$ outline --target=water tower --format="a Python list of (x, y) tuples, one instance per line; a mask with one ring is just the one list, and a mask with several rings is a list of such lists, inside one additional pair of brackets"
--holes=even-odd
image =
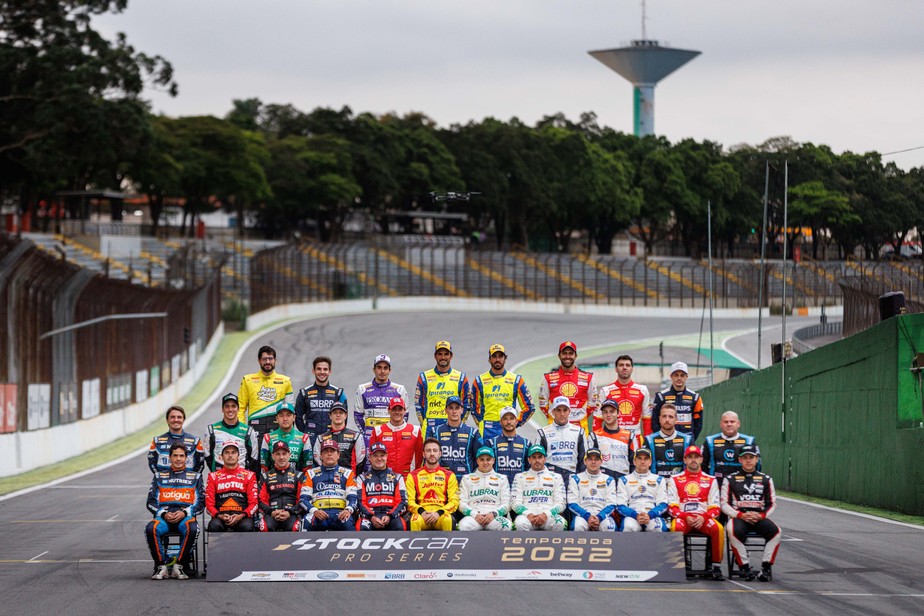
[(632, 83), (634, 87), (634, 134), (639, 137), (654, 134), (654, 89), (657, 83), (701, 53), (700, 51), (678, 49), (660, 46), (658, 41), (646, 38), (645, 20), (646, 20), (644, 0), (642, 6), (642, 39), (631, 41), (630, 46), (620, 48), (587, 52), (593, 57)]

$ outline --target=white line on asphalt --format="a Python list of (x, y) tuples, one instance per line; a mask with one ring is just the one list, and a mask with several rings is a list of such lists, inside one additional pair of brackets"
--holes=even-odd
[(110, 518), (106, 520), (109, 522), (115, 522), (117, 517), (118, 517), (118, 514), (114, 515)]
[(797, 538), (783, 535), (787, 538), (782, 538), (781, 541), (784, 542), (805, 542), (803, 541), (805, 540)]
[(736, 581), (732, 579), (728, 580), (733, 584), (749, 591), (752, 591), (757, 592), (756, 589)]
[(907, 523), (889, 519), (869, 514), (843, 509), (786, 497), (778, 496), (779, 500), (800, 504), (829, 511), (841, 513), (875, 521), (909, 528), (921, 531), (924, 531), (924, 526)]
[(31, 562), (34, 561), (44, 555), (48, 553), (49, 551), (46, 550), (46, 551), (39, 554), (35, 556), (27, 562)]
[(149, 488), (151, 484), (139, 484), (117, 485), (107, 484), (109, 485), (88, 485), (84, 484), (80, 485), (64, 485), (50, 486), (51, 489), (73, 489), (77, 490), (90, 489), (98, 490), (101, 489), (134, 489)]

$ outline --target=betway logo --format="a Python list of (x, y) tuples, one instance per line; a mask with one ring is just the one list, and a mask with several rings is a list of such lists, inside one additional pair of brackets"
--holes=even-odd
[(299, 539), (287, 544), (280, 544), (275, 550), (284, 550), (294, 546), (299, 550), (397, 550), (443, 550), (451, 548), (464, 549), (468, 542), (468, 538), (454, 537), (386, 538), (370, 538), (366, 539), (350, 538), (325, 538), (313, 538)]

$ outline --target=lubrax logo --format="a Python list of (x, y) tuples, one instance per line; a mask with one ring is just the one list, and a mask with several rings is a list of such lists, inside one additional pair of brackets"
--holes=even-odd
[(280, 544), (274, 551), (284, 550), (293, 547), (299, 550), (393, 550), (397, 551), (412, 550), (445, 550), (451, 548), (464, 549), (468, 542), (468, 538), (456, 537), (425, 537), (412, 538), (370, 538), (366, 539), (352, 538), (313, 538), (299, 539), (287, 544)]

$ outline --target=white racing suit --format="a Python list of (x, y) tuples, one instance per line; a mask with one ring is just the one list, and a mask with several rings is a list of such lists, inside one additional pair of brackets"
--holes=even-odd
[[(476, 470), (462, 478), (459, 488), (459, 495), (460, 501), (459, 510), (464, 517), (459, 521), (458, 527), (460, 531), (493, 530), (512, 530), (512, 526), (507, 514), (510, 508), (510, 491), (509, 482), (505, 476), (493, 471), (485, 473)], [(475, 520), (475, 515), (493, 513), (496, 517), (491, 521), (483, 526)]]
[(599, 531), (617, 531), (617, 525), (612, 515), (616, 507), (616, 480), (612, 477), (601, 472), (593, 475), (586, 471), (581, 473), (571, 475), (568, 485), (567, 497), (569, 510), (573, 513), (572, 530), (579, 531), (590, 531), (588, 521), (591, 516), (596, 516), (600, 521)]
[[(561, 531), (565, 529), (566, 523), (564, 519), (560, 514), (565, 510), (566, 504), (564, 482), (559, 474), (544, 468), (538, 472), (531, 469), (516, 475), (511, 491), (512, 497), (512, 509), (515, 516), (515, 529), (524, 531), (539, 530)], [(546, 514), (547, 520), (540, 528), (536, 528), (529, 520), (526, 514)]]
[[(617, 492), (616, 496), (617, 510), (623, 517), (623, 532), (636, 532), (643, 531), (656, 532), (669, 530), (669, 522), (663, 517), (668, 507), (667, 483), (664, 477), (651, 472), (643, 474), (633, 472), (619, 479), (617, 483)], [(647, 513), (651, 519), (646, 526), (641, 526), (637, 520), (638, 513)]]

